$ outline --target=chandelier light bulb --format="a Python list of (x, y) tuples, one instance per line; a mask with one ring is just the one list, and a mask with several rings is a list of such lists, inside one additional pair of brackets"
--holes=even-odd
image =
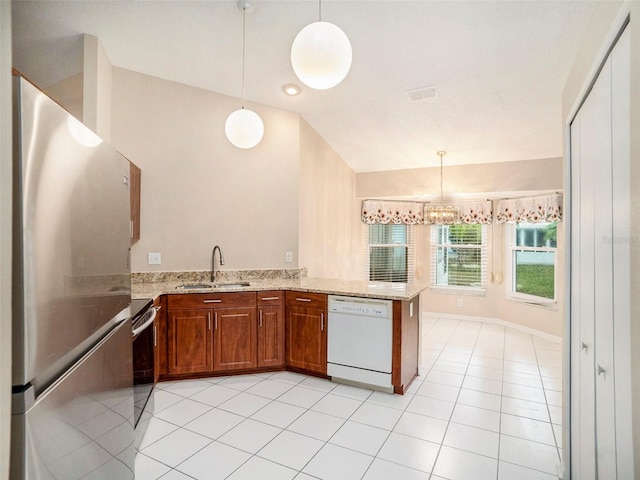
[(346, 34), (337, 26), (328, 22), (320, 21), (309, 24), (298, 33), (292, 45), (291, 52), (291, 61), (295, 74), (303, 83), (311, 88), (322, 90), (332, 88), (341, 82), (349, 72), (352, 61), (352, 50), (350, 42)]
[(225, 132), (228, 139), (233, 145), (239, 148), (246, 149), (252, 148), (260, 142), (264, 134), (264, 125), (259, 115), (251, 110), (241, 108), (231, 113), (228, 117), (225, 123)]

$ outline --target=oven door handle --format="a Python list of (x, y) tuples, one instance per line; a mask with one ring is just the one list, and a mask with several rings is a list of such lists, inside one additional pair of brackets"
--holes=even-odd
[(151, 324), (152, 324), (156, 317), (157, 313), (160, 308), (161, 307), (153, 307), (149, 310), (152, 310), (150, 317), (144, 324), (139, 327), (135, 329), (133, 329), (133, 337), (137, 336), (140, 333), (144, 330)]

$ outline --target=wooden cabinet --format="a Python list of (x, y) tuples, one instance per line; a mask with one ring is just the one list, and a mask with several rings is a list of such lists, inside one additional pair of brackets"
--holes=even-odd
[(256, 352), (257, 348), (257, 335), (256, 312), (255, 307), (238, 307), (236, 308), (221, 308), (213, 310), (214, 320), (214, 358), (213, 365), (215, 371), (235, 370), (253, 368), (257, 366)]
[(207, 309), (193, 309), (189, 310), (181, 310), (169, 311), (168, 326), (168, 374), (199, 373), (211, 372), (213, 368), (212, 341), (212, 312)]
[(131, 243), (134, 243), (140, 239), (140, 216), (141, 194), (141, 169), (131, 162), (130, 163), (130, 227)]
[(257, 341), (256, 296), (255, 292), (239, 292), (237, 293), (215, 293), (170, 295), (167, 300), (168, 316), (167, 338), (168, 376), (187, 374), (202, 374), (255, 368), (257, 364)]
[(286, 363), (288, 367), (322, 375), (327, 375), (327, 324), (326, 320), (327, 298), (325, 294), (306, 293), (293, 291), (287, 291), (285, 295), (286, 311)]
[(281, 367), (285, 365), (284, 347), (285, 343), (284, 306), (283, 292), (279, 291), (265, 291), (257, 293), (258, 317), (258, 329), (257, 362), (257, 367)]

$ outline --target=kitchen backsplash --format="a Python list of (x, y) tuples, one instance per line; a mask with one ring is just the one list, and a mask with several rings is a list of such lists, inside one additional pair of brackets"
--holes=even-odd
[[(296, 279), (305, 278), (307, 275), (307, 268), (300, 268), (296, 269), (271, 269), (249, 270), (216, 270), (216, 282), (233, 282), (257, 280)], [(163, 272), (132, 272), (131, 277), (132, 283), (184, 282), (210, 282), (211, 271), (185, 271)]]

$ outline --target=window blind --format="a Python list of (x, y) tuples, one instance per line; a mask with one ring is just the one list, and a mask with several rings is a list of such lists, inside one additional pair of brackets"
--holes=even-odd
[(414, 254), (413, 225), (382, 224), (367, 225), (366, 258), (369, 269), (368, 281), (397, 282), (407, 283), (413, 281), (414, 271)]
[(431, 266), (431, 281), (434, 286), (473, 288), (486, 288), (487, 282), (487, 254), (486, 227), (481, 224), (457, 224), (453, 225), (431, 225), (431, 250), (430, 254)]

